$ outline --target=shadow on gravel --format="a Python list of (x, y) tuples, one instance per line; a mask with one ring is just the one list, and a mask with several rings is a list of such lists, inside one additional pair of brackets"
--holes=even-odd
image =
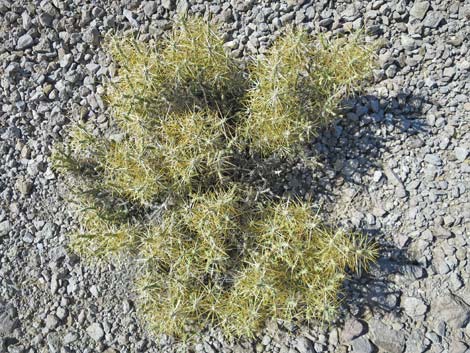
[[(319, 168), (307, 166), (301, 162), (290, 164), (290, 169), (276, 175), (272, 172), (273, 179), (269, 186), (275, 193), (287, 195), (296, 198), (311, 198), (320, 208), (320, 214), (327, 213), (345, 188), (353, 189), (359, 192), (367, 189), (373, 178), (374, 171), (384, 171), (384, 166), (382, 162), (384, 152), (393, 153), (394, 149), (399, 148), (404, 139), (413, 138), (418, 148), (426, 135), (426, 124), (422, 117), (426, 102), (421, 97), (403, 93), (386, 99), (369, 95), (354, 97), (343, 102), (342, 117), (334, 127), (325, 129), (315, 138), (306, 154), (315, 158), (321, 164)], [(352, 276), (345, 282), (342, 315), (347, 311), (360, 318), (367, 307), (374, 312), (399, 314), (400, 305), (400, 292), (394, 288), (390, 276), (397, 273), (418, 278), (425, 277), (425, 273), (409, 259), (405, 249), (398, 249), (394, 243), (386, 243), (381, 229), (367, 228), (362, 221), (353, 227), (369, 238), (378, 240), (381, 250), (379, 259), (370, 272)], [(379, 191), (383, 181), (378, 185)]]
[(269, 160), (261, 161), (261, 167), (256, 171), (258, 178), (263, 180), (262, 187), (269, 189), (273, 195), (288, 195), (294, 198), (306, 198), (317, 199), (322, 198), (326, 201), (333, 202), (337, 188), (345, 182), (364, 187), (363, 176), (370, 174), (372, 169), (382, 169), (381, 162), (381, 157), (384, 152), (390, 149), (390, 143), (399, 136), (415, 137), (418, 144), (426, 130), (426, 125), (420, 118), (425, 101), (421, 97), (400, 93), (394, 97), (384, 98), (368, 95), (354, 97), (344, 101), (342, 105), (342, 116), (334, 126), (320, 130), (319, 135), (311, 141), (310, 145), (304, 148), (306, 157), (310, 157), (314, 160), (313, 165), (306, 165), (301, 159), (289, 161)]
[[(342, 110), (343, 118), (338, 121), (334, 128), (326, 129), (320, 133), (319, 137), (313, 141), (312, 154), (318, 158), (322, 166), (322, 172), (334, 180), (343, 180), (347, 182), (364, 186), (363, 177), (369, 173), (372, 168), (380, 167), (381, 155), (395, 145), (393, 142), (399, 135), (408, 138), (415, 136), (419, 138), (420, 134), (426, 132), (426, 125), (421, 117), (424, 101), (421, 97), (408, 95), (400, 92), (396, 97), (386, 98), (379, 98), (375, 96), (362, 96), (349, 99), (344, 101)], [(318, 188), (317, 193), (322, 193), (322, 184), (317, 182)]]
[[(398, 289), (394, 287), (389, 275), (398, 274), (420, 278), (427, 276), (425, 272), (409, 258), (405, 249), (398, 249), (395, 245), (387, 243), (380, 242), (381, 249), (377, 263), (373, 266), (370, 272), (352, 276), (345, 282), (343, 307), (356, 316), (362, 316), (367, 307), (373, 312), (392, 313), (398, 315), (400, 314), (400, 297), (401, 293)], [(366, 230), (361, 232), (372, 238), (379, 239), (380, 232), (376, 231), (371, 234)]]
[[(382, 98), (370, 95), (355, 97), (344, 102), (343, 117), (334, 128), (325, 131), (314, 141), (312, 153), (319, 158), (322, 167), (315, 183), (314, 194), (325, 200), (326, 208), (336, 200), (343, 184), (359, 191), (368, 189), (375, 171), (384, 171), (386, 167), (383, 162), (383, 152), (393, 153), (395, 149), (399, 148), (405, 139), (413, 139), (418, 146), (422, 144), (427, 132), (425, 121), (422, 117), (426, 101), (420, 97), (400, 92), (396, 97)], [(400, 314), (400, 291), (395, 288), (390, 278), (394, 274), (398, 273), (416, 278), (420, 278), (426, 275), (409, 257), (405, 249), (399, 249), (394, 243), (385, 241), (385, 236), (380, 228), (366, 227), (362, 221), (355, 225), (356, 230), (379, 243), (381, 249), (378, 261), (369, 272), (358, 276), (352, 276), (344, 285), (344, 308), (356, 316), (362, 316), (366, 307), (375, 312)], [(328, 183), (332, 186), (330, 190), (325, 190), (321, 187)], [(379, 189), (383, 182), (377, 184)]]

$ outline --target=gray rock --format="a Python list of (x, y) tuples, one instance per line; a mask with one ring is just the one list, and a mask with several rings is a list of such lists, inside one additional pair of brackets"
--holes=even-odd
[(7, 336), (12, 334), (14, 330), (20, 326), (20, 322), (17, 317), (17, 312), (15, 308), (11, 305), (0, 305), (0, 336)]
[(418, 46), (418, 41), (417, 41), (411, 37), (405, 34), (402, 34), (401, 39), (401, 43), (402, 45), (405, 49), (410, 51), (416, 49)]
[(456, 72), (456, 71), (455, 67), (448, 67), (443, 70), (443, 76), (446, 77), (450, 78), (454, 76)]
[(5, 70), (5, 75), (6, 73), (7, 77), (14, 77), (20, 71), (20, 67), (19, 63), (15, 62), (11, 62), (13, 63), (9, 63)]
[(351, 342), (352, 352), (357, 353), (371, 353), (375, 352), (370, 341), (364, 336), (355, 339)]
[[(110, 347), (108, 348), (107, 349), (102, 352), (104, 353), (119, 353), (116, 350)], [(140, 348), (136, 346), (136, 348), (137, 348), (139, 352), (144, 351), (146, 350), (144, 348)]]
[(124, 9), (123, 13), (125, 18), (126, 18), (133, 27), (137, 28), (139, 27), (139, 23), (137, 21), (134, 17), (134, 13), (126, 9)]
[(11, 6), (11, 2), (10, 2), (7, 0), (0, 0), (0, 14), (5, 15), (9, 10)]
[(57, 228), (55, 224), (50, 222), (47, 222), (43, 227), (37, 234), (40, 238), (46, 239), (50, 239), (53, 235), (56, 232)]
[(319, 26), (323, 27), (327, 27), (331, 25), (334, 21), (332, 18), (325, 18), (327, 19), (323, 19), (319, 22)]
[(46, 318), (45, 323), (47, 329), (51, 330), (55, 329), (58, 325), (59, 321), (57, 317), (53, 314), (49, 314)]
[(56, 293), (59, 287), (59, 282), (56, 274), (53, 274), (51, 277), (51, 281), (50, 285), (51, 293), (54, 294)]
[(463, 342), (456, 339), (452, 339), (450, 345), (449, 353), (469, 353), (468, 346), (467, 344)]
[(21, 16), (22, 18), (22, 24), (24, 29), (27, 30), (31, 28), (32, 24), (31, 18), (27, 12), (23, 12)]
[(16, 187), (19, 192), (23, 195), (29, 195), (32, 189), (33, 185), (33, 183), (29, 180), (24, 179), (26, 178), (21, 177), (19, 178), (18, 178), (15, 184)]
[(408, 316), (413, 317), (420, 316), (424, 315), (427, 311), (428, 307), (427, 306), (422, 299), (414, 297), (404, 297), (402, 300), (401, 304)]
[(438, 28), (442, 21), (443, 21), (443, 17), (441, 13), (437, 11), (430, 11), (426, 16), (424, 20), (423, 19), (423, 24), (425, 27), (434, 28), (432, 29)]
[(300, 337), (296, 339), (295, 347), (299, 353), (315, 353), (314, 347), (312, 342), (307, 338), (305, 337)]
[(162, 0), (162, 6), (166, 9), (168, 10), (172, 10), (174, 8), (175, 4), (175, 0)]
[(461, 162), (465, 161), (468, 155), (469, 155), (469, 151), (467, 148), (461, 147), (455, 147), (454, 150), (455, 157)]
[(376, 319), (372, 319), (369, 323), (370, 335), (373, 343), (378, 347), (387, 352), (392, 353), (402, 353), (405, 348), (405, 336), (403, 332), (395, 330), (381, 322), (380, 320)]
[(97, 323), (92, 323), (86, 330), (87, 334), (94, 340), (96, 341), (100, 341), (104, 336), (104, 332), (102, 328), (101, 324)]
[(410, 15), (420, 20), (424, 19), (424, 18), (426, 14), (429, 9), (430, 5), (428, 1), (416, 1), (410, 10)]
[(394, 78), (397, 73), (398, 69), (396, 65), (392, 64), (385, 70), (385, 75), (389, 78)]
[(143, 8), (144, 12), (147, 17), (151, 17), (158, 9), (158, 5), (157, 1), (147, 1)]
[(177, 3), (177, 8), (176, 10), (179, 15), (183, 15), (187, 13), (189, 8), (189, 4), (187, 0), (179, 0)]
[(0, 237), (7, 236), (10, 231), (12, 227), (10, 221), (6, 220), (1, 222), (0, 223)]
[(99, 44), (100, 34), (97, 28), (93, 27), (84, 32), (83, 35), (83, 40), (87, 43), (91, 45), (97, 45)]
[(57, 316), (59, 320), (64, 320), (67, 316), (67, 309), (66, 309), (62, 307), (58, 307), (56, 311), (56, 316)]
[(409, 278), (416, 280), (424, 277), (425, 273), (422, 267), (418, 265), (406, 265), (401, 268), (402, 273)]
[(77, 335), (71, 332), (69, 332), (64, 336), (63, 341), (63, 343), (66, 345), (70, 344), (76, 341), (77, 341), (78, 338)]
[(426, 338), (424, 337), (424, 333), (422, 329), (413, 329), (410, 334), (406, 342), (406, 348), (405, 353), (420, 353), (426, 351), (430, 345), (430, 341)]
[(34, 43), (34, 41), (30, 34), (24, 34), (18, 39), (16, 47), (19, 50), (24, 50), (32, 47)]
[(47, 27), (51, 27), (53, 21), (53, 17), (50, 14), (46, 13), (41, 13), (39, 16), (39, 21), (42, 26)]
[(375, 182), (379, 182), (381, 180), (382, 176), (382, 172), (380, 171), (375, 171), (373, 175), (373, 181)]
[(71, 54), (67, 54), (62, 57), (62, 58), (59, 62), (61, 68), (68, 68), (71, 64), (73, 61), (73, 55)]
[(57, 333), (53, 332), (51, 332), (51, 333), (47, 335), (47, 343), (49, 350), (49, 352), (54, 353), (58, 353), (60, 352), (61, 342), (60, 337)]
[(434, 154), (427, 154), (424, 159), (427, 162), (433, 165), (437, 166), (441, 166), (442, 164), (442, 160), (438, 155)]
[(342, 342), (347, 343), (360, 336), (364, 331), (364, 324), (359, 321), (353, 318), (352, 318), (348, 320), (347, 320), (341, 333), (341, 338)]
[(458, 290), (463, 287), (463, 283), (459, 274), (454, 272), (454, 273), (451, 274), (449, 281), (450, 285), (450, 289), (454, 292)]
[(431, 309), (434, 317), (439, 318), (445, 321), (450, 328), (457, 329), (464, 327), (469, 322), (470, 318), (470, 306), (466, 303), (460, 298), (449, 292), (440, 295), (435, 299), (431, 302)]

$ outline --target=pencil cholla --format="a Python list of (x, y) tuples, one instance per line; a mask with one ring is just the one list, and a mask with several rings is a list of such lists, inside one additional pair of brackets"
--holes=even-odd
[(157, 44), (144, 44), (127, 37), (108, 38), (108, 48), (119, 68), (118, 77), (107, 83), (107, 100), (121, 137), (110, 139), (95, 134), (89, 126), (73, 127), (68, 141), (57, 147), (52, 156), (55, 168), (66, 176), (79, 213), (80, 229), (71, 234), (71, 247), (84, 256), (112, 259), (115, 255), (126, 253), (142, 265), (142, 275), (136, 282), (140, 300), (140, 311), (154, 331), (187, 338), (208, 326), (221, 327), (226, 336), (254, 336), (268, 318), (305, 320), (330, 319), (338, 306), (338, 294), (348, 269), (358, 271), (374, 261), (377, 251), (376, 246), (361, 236), (326, 226), (305, 201), (252, 197), (251, 188), (240, 175), (250, 172), (243, 161), (254, 155), (293, 156), (298, 144), (331, 120), (342, 96), (351, 92), (370, 71), (372, 56), (360, 37), (334, 41), (311, 37), (301, 30), (288, 29), (263, 57), (256, 58), (248, 69), (225, 52), (218, 29), (197, 18), (175, 23), (174, 29)]

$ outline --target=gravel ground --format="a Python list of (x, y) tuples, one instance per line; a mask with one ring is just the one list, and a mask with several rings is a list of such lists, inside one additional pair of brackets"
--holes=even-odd
[(412, 1), (402, 0), (348, 1), (260, 1), (246, 0), (214, 1), (160, 0), (156, 1), (0, 0), (0, 342), (0, 352), (162, 352), (187, 351), (168, 337), (152, 338), (137, 317), (131, 292), (134, 269), (127, 262), (98, 266), (86, 264), (67, 250), (67, 232), (74, 224), (63, 200), (63, 182), (51, 171), (48, 159), (53, 144), (63, 138), (67, 124), (88, 119), (96, 122), (97, 128), (106, 131), (109, 119), (101, 97), (103, 78), (115, 75), (115, 68), (100, 46), (102, 35), (113, 29), (139, 31), (142, 40), (162, 34), (177, 13), (197, 13), (225, 24), (227, 47), (236, 57), (262, 53), (282, 27), (289, 23), (301, 24), (313, 32), (341, 32), (365, 26), (371, 38), (382, 40), (378, 67), (365, 95), (346, 101), (345, 117), (309, 145), (311, 153), (317, 155), (325, 168), (314, 173), (300, 163), (275, 176), (271, 187), (302, 195), (310, 194), (336, 222), (376, 237), (382, 245), (381, 258), (370, 272), (345, 283), (346, 298), (340, 319), (329, 327), (286, 327), (273, 321), (255, 342), (224, 343), (219, 334), (208, 331), (192, 350), (198, 352), (263, 352), (300, 353), (313, 352), (470, 353), (470, 239), (470, 98), (470, 2), (453, 0)]

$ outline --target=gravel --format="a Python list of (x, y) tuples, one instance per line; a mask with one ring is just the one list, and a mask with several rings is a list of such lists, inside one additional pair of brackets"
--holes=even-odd
[(49, 157), (54, 144), (62, 140), (70, 123), (92, 121), (98, 132), (109, 132), (109, 114), (103, 100), (103, 80), (115, 76), (116, 68), (100, 45), (108, 31), (134, 32), (143, 40), (159, 36), (170, 28), (174, 15), (197, 14), (223, 23), (227, 48), (236, 58), (262, 54), (284, 26), (297, 23), (310, 31), (338, 34), (365, 27), (371, 40), (380, 40), (376, 70), (364, 93), (345, 102), (344, 117), (306, 144), (306, 152), (317, 157), (323, 168), (313, 170), (301, 163), (287, 165), (268, 177), (272, 190), (302, 197), (310, 196), (313, 204), (338, 225), (376, 238), (382, 246), (381, 258), (368, 275), (351, 277), (344, 285), (346, 298), (337, 321), (328, 328), (313, 323), (309, 326), (272, 322), (255, 340), (227, 343), (216, 329), (203, 332), (196, 352), (380, 352), (402, 353), (441, 352), (468, 353), (470, 338), (470, 279), (469, 239), (470, 228), (469, 93), (470, 5), (464, 1), (326, 1), (249, 1), (161, 0), (140, 2), (131, 0), (82, 2), (69, 0), (0, 1), (0, 352), (173, 352), (185, 349), (171, 337), (150, 335), (136, 313), (132, 289), (136, 266), (123, 259), (112, 264), (88, 264), (67, 249), (67, 233), (76, 225), (64, 199), (64, 181), (50, 168)]

